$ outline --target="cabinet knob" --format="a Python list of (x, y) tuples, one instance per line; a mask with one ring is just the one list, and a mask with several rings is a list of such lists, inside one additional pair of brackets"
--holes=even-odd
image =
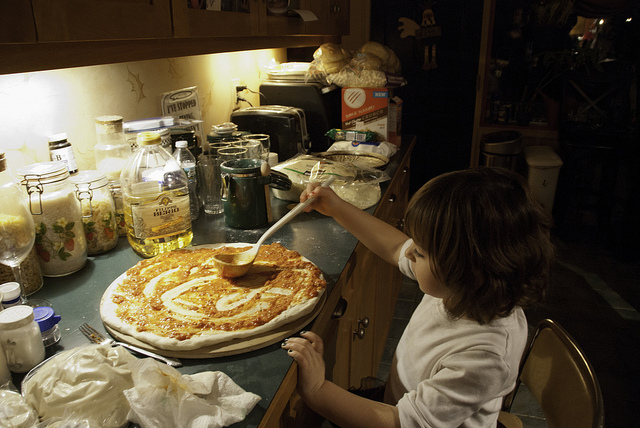
[(354, 336), (360, 339), (364, 339), (365, 337), (366, 332), (364, 328), (362, 327), (359, 328), (353, 332)]
[(368, 317), (365, 317), (358, 321), (360, 327), (366, 328), (368, 327), (370, 322)]
[(336, 320), (336, 319), (340, 319), (345, 314), (348, 304), (348, 303), (344, 298), (340, 298), (339, 302), (337, 303), (331, 316), (331, 319)]
[(397, 195), (395, 194), (391, 194), (388, 199), (389, 204), (390, 203), (394, 203), (397, 199)]
[(405, 230), (404, 229), (404, 218), (400, 218), (402, 219), (397, 219), (396, 224), (396, 228), (401, 231)]

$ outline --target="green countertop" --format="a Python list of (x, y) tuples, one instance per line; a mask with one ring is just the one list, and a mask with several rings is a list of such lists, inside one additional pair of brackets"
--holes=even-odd
[[(125, 238), (121, 237), (116, 248), (102, 255), (89, 257), (86, 264), (80, 271), (64, 277), (46, 277), (42, 289), (28, 297), (34, 299), (46, 299), (51, 302), (56, 313), (62, 317), (60, 322), (61, 340), (48, 350), (48, 355), (88, 343), (77, 327), (86, 322), (100, 332), (106, 334), (99, 312), (99, 302), (105, 290), (117, 277), (143, 259), (134, 252)], [(238, 355), (205, 359), (181, 359), (184, 366), (179, 369), (182, 373), (191, 374), (203, 371), (222, 371), (232, 378), (243, 389), (258, 394), (262, 399), (244, 421), (232, 426), (237, 427), (257, 427), (292, 363), (292, 359), (276, 344)], [(279, 242), (287, 248), (297, 251), (309, 259), (321, 269), (327, 281), (329, 294), (343, 270), (357, 243), (356, 239), (333, 220), (316, 212), (301, 214), (274, 234), (266, 243)], [(223, 215), (206, 215), (203, 211), (193, 225), (194, 236), (192, 245), (241, 242), (255, 243), (268, 226), (259, 229), (247, 230), (232, 229), (225, 224)], [(274, 220), (278, 219), (286, 213), (291, 203), (271, 197)], [(397, 153), (385, 170), (392, 177), (402, 159), (402, 153)], [(18, 386), (23, 376), (14, 375), (14, 382)], [(382, 183), (383, 195), (390, 182)], [(375, 207), (366, 210), (372, 213)]]

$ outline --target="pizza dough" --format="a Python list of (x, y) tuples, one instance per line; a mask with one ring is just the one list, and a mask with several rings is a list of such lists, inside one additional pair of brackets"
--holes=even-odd
[(208, 246), (177, 250), (141, 261), (114, 281), (103, 296), (100, 308), (102, 319), (106, 326), (158, 349), (177, 351), (196, 350), (234, 340), (248, 338), (269, 332), (283, 325), (303, 317), (312, 312), (326, 288), (326, 283), (317, 267), (297, 253), (276, 243), (261, 247), (254, 265), (244, 277), (227, 279), (220, 276), (212, 259), (213, 254), (240, 251), (248, 248), (248, 244), (229, 244), (215, 248)]

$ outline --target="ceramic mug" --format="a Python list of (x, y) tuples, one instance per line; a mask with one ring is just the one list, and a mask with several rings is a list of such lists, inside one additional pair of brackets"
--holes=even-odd
[(231, 227), (241, 229), (249, 229), (256, 228), (266, 225), (268, 221), (265, 187), (271, 180), (269, 175), (263, 176), (261, 172), (261, 167), (264, 161), (257, 159), (242, 158), (223, 162), (221, 166), (222, 186), (222, 199), (226, 224)]

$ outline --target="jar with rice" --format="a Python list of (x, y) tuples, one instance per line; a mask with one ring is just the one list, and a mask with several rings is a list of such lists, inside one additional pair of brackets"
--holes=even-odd
[(69, 179), (70, 175), (64, 163), (55, 161), (32, 164), (18, 169), (17, 173), (26, 189), (28, 196), (28, 203), (35, 225), (36, 236), (35, 241), (35, 247), (42, 275), (55, 277), (67, 275), (77, 271), (85, 265), (87, 257), (87, 244), (82, 223), (81, 205), (75, 194), (75, 188)]
[(76, 176), (70, 178), (76, 187), (76, 196), (80, 200), (82, 208), (82, 220), (87, 246), (88, 255), (95, 255), (103, 253), (112, 249), (117, 245), (118, 239), (115, 204), (106, 175), (98, 170), (80, 171)]

